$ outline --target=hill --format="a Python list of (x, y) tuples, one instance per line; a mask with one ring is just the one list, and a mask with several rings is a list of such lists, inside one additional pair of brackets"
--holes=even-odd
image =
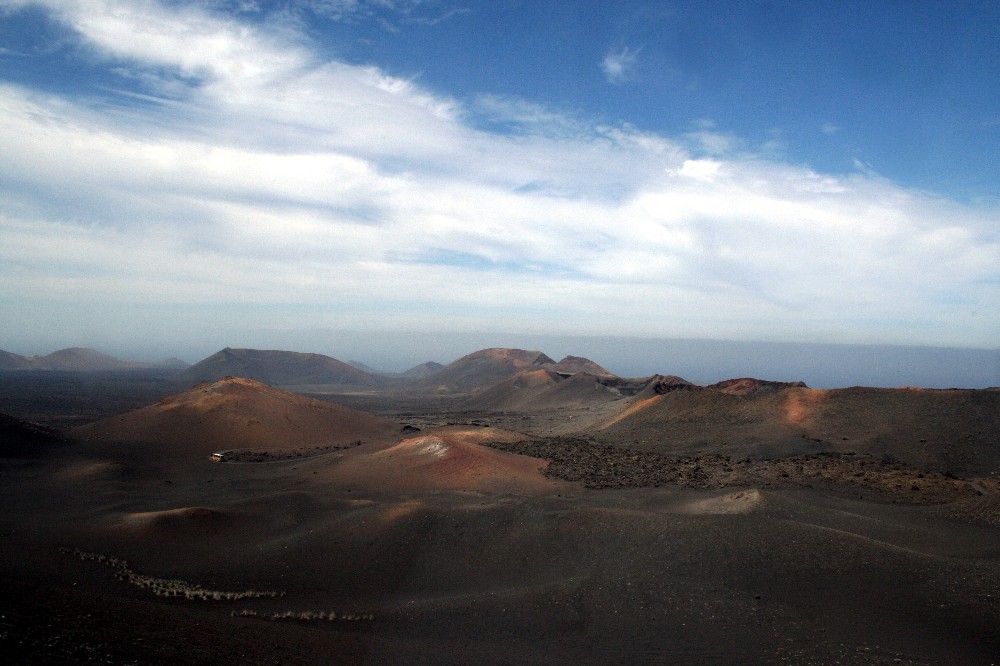
[(370, 493), (394, 495), (419, 491), (465, 490), (481, 493), (513, 493), (526, 495), (552, 493), (570, 488), (571, 484), (542, 476), (546, 463), (541, 459), (499, 451), (482, 445), (486, 441), (498, 439), (512, 441), (521, 438), (518, 434), (495, 429), (469, 429), (458, 427), (448, 427), (406, 438), (390, 446), (374, 444), (355, 448), (345, 453), (343, 459), (327, 469), (320, 471), (320, 481), (336, 486), (365, 490)]
[(0, 370), (24, 370), (31, 369), (31, 363), (26, 357), (2, 350), (0, 350)]
[(429, 386), (439, 393), (465, 393), (488, 388), (524, 370), (533, 369), (541, 369), (556, 362), (541, 352), (506, 348), (490, 348), (471, 353), (455, 361), (439, 371), (429, 380)]
[(429, 361), (413, 367), (398, 375), (403, 378), (416, 379), (425, 379), (435, 375), (446, 366), (433, 361)]
[(678, 390), (695, 390), (700, 388), (687, 380), (675, 375), (661, 375), (657, 374), (644, 378), (618, 379), (607, 380), (609, 384), (614, 386), (625, 395), (635, 396), (639, 400)]
[(179, 359), (171, 358), (155, 363), (151, 363), (122, 360), (89, 348), (72, 347), (60, 350), (41, 356), (24, 356), (0, 350), (0, 371), (7, 370), (26, 371), (24, 370), (75, 372), (101, 372), (137, 369), (159, 369), (170, 370), (187, 368), (189, 364)]
[(803, 382), (784, 382), (761, 380), (750, 378), (728, 379), (704, 388), (733, 395), (755, 395), (776, 392), (789, 387), (808, 388)]
[(6, 414), (0, 413), (0, 458), (17, 458), (35, 456), (45, 453), (48, 448), (55, 445), (63, 444), (67, 441), (55, 430), (15, 418)]
[(153, 367), (167, 369), (176, 369), (180, 370), (188, 368), (191, 364), (175, 357), (171, 357), (163, 360), (153, 365)]
[(470, 397), (464, 403), (465, 409), (488, 411), (539, 411), (563, 408), (578, 408), (615, 401), (623, 397), (619, 391), (606, 385), (602, 378), (582, 372), (568, 376), (550, 369), (539, 369), (523, 371), (501, 382)]
[(392, 422), (363, 412), (285, 392), (250, 379), (229, 377), (215, 382), (206, 382), (147, 407), (69, 430), (74, 437), (93, 440), (157, 445), (157, 451), (169, 455), (206, 455), (219, 450), (246, 448), (280, 451), (392, 438), (400, 429)]
[(29, 370), (91, 372), (154, 367), (154, 364), (126, 361), (111, 356), (88, 348), (73, 347), (60, 350), (41, 356), (22, 356), (0, 350), (0, 370)]
[(547, 369), (566, 374), (573, 374), (583, 372), (594, 376), (605, 377), (614, 377), (615, 375), (589, 359), (575, 356), (566, 356), (560, 362), (546, 366)]
[(94, 371), (131, 368), (139, 367), (143, 364), (124, 361), (89, 348), (67, 348), (42, 357), (32, 357), (33, 366), (37, 369), (73, 371)]
[(650, 395), (640, 394), (622, 411), (598, 424), (595, 431), (603, 438), (661, 452), (694, 453), (719, 453), (734, 456), (783, 456), (825, 451), (855, 455), (890, 456), (919, 468), (962, 473), (989, 473), (1000, 465), (1000, 394), (991, 391), (852, 388), (824, 390), (785, 385), (760, 388), (743, 393), (694, 387)]
[(188, 368), (180, 375), (183, 380), (191, 382), (216, 381), (229, 376), (242, 377), (273, 385), (335, 384), (361, 386), (375, 386), (381, 383), (377, 377), (331, 357), (319, 354), (275, 350), (235, 349), (227, 347)]
[(583, 372), (602, 377), (615, 377), (590, 359), (568, 356), (558, 363), (540, 351), (505, 348), (490, 348), (471, 353), (439, 370), (428, 379), (426, 386), (438, 393), (470, 393), (486, 389), (525, 371), (543, 370), (567, 375)]
[(353, 360), (348, 360), (347, 364), (355, 368), (364, 372), (372, 375), (379, 374), (377, 370), (359, 361)]

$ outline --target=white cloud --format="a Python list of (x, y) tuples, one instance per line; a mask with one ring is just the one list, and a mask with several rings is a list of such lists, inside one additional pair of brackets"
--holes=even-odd
[(840, 127), (828, 122), (821, 125), (820, 129), (822, 133), (830, 135), (838, 133), (840, 131)]
[(641, 49), (630, 49), (625, 46), (618, 50), (612, 50), (607, 53), (601, 64), (601, 68), (609, 82), (616, 85), (621, 84), (629, 79), (630, 72), (635, 66), (637, 57)]
[(711, 181), (719, 171), (721, 164), (720, 162), (708, 159), (690, 159), (685, 161), (677, 173), (686, 177), (704, 181)]
[[(858, 173), (836, 177), (755, 157), (743, 143), (706, 122), (678, 140), (627, 127), (596, 126), (529, 101), (485, 95), (473, 100), (452, 100), (376, 68), (321, 61), (297, 39), (290, 40), (189, 8), (168, 10), (153, 2), (82, 1), (51, 6), (115, 67), (166, 76), (175, 86), (169, 108), (93, 109), (83, 101), (0, 85), (0, 154), (4, 154), (4, 196), (0, 202), (0, 301), (25, 313), (32, 304), (102, 303), (120, 319), (138, 307), (209, 308), (211, 316), (243, 317), (262, 326), (283, 327), (290, 307), (315, 325), (508, 327), (555, 332), (992, 345), (1000, 323), (1000, 247), (995, 209), (980, 210), (899, 188), (858, 162)], [(483, 117), (519, 131), (491, 132), (475, 126)]]

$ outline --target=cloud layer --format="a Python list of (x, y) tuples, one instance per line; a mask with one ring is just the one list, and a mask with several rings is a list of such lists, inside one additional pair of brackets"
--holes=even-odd
[[(839, 178), (763, 158), (702, 126), (681, 137), (664, 137), (631, 127), (598, 125), (521, 100), (485, 95), (475, 99), (453, 99), (377, 68), (324, 60), (297, 31), (269, 31), (195, 6), (110, 0), (48, 2), (47, 11), (79, 36), (79, 57), (114, 70), (124, 85), (98, 98), (46, 92), (9, 82), (0, 86), (0, 151), (4, 156), (0, 210), (0, 300), (26, 331), (49, 320), (39, 313), (82, 303), (136, 333), (168, 325), (163, 320), (225, 320), (281, 328), (292, 314), (305, 326), (532, 330), (553, 333), (994, 346), (1000, 325), (1000, 246), (997, 211), (972, 208), (898, 186), (866, 171)], [(603, 71), (612, 82), (623, 80), (636, 54), (625, 49), (606, 58)], [(8, 11), (28, 4), (7, 1)]]

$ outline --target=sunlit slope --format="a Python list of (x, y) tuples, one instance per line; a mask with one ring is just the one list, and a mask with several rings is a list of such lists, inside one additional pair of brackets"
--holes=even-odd
[(217, 450), (237, 448), (260, 448), (276, 450), (381, 439), (395, 435), (399, 429), (397, 424), (369, 414), (285, 392), (250, 379), (229, 377), (215, 382), (200, 384), (189, 390), (144, 408), (73, 429), (73, 436), (99, 440), (158, 444), (163, 451), (187, 454), (207, 454)]
[(489, 439), (519, 439), (520, 435), (494, 428), (469, 428), (455, 427), (434, 430), (404, 439), (390, 446), (372, 445), (355, 448), (345, 452), (343, 459), (325, 469), (319, 470), (319, 478), (339, 487), (346, 487), (391, 495), (418, 491), (431, 492), (454, 490), (523, 495), (551, 494), (569, 488), (571, 484), (542, 476), (547, 462), (541, 459), (494, 450), (482, 444)]
[(517, 349), (499, 348), (483, 349), (467, 355), (444, 367), (428, 380), (428, 387), (440, 393), (462, 393), (485, 389), (525, 370), (536, 370), (555, 362), (542, 352)]

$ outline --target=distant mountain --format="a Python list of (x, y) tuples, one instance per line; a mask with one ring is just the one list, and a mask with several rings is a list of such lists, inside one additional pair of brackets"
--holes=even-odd
[(376, 375), (380, 372), (363, 363), (358, 361), (350, 360), (346, 362), (349, 365), (368, 374)]
[(784, 382), (761, 380), (750, 378), (728, 379), (706, 387), (706, 389), (734, 395), (756, 395), (764, 393), (771, 393), (792, 387), (799, 388), (808, 388), (804, 382)]
[(0, 370), (26, 370), (31, 369), (31, 362), (26, 357), (6, 351), (0, 350)]
[(490, 348), (471, 353), (459, 359), (440, 370), (426, 381), (438, 393), (464, 393), (487, 388), (525, 370), (542, 369), (548, 365), (554, 365), (555, 361), (541, 352), (504, 348)]
[(249, 379), (229, 377), (215, 382), (206, 382), (150, 406), (70, 430), (71, 435), (78, 438), (106, 441), (156, 445), (159, 453), (167, 455), (207, 455), (215, 451), (238, 448), (261, 448), (273, 451), (347, 443), (357, 441), (390, 440), (400, 432), (399, 426), (385, 419), (339, 405), (319, 401), (283, 391)]
[(359, 386), (373, 386), (381, 383), (380, 379), (339, 360), (319, 354), (273, 350), (235, 349), (227, 347), (188, 368), (180, 375), (183, 380), (192, 382), (203, 381), (216, 381), (228, 376), (248, 378), (271, 385), (337, 384)]
[[(544, 370), (560, 374), (564, 377), (583, 372), (594, 377), (615, 378), (613, 374), (589, 359), (575, 356), (567, 356), (558, 363), (541, 351), (506, 348), (490, 348), (471, 353), (442, 368), (437, 364), (423, 364), (434, 368), (434, 373), (427, 378), (426, 384), (438, 393), (467, 393), (484, 390), (525, 371)], [(414, 372), (423, 366), (418, 366), (409, 372)]]
[(165, 359), (154, 364), (154, 367), (168, 369), (187, 369), (191, 364), (172, 356), (171, 358)]
[(124, 361), (92, 349), (75, 347), (59, 350), (48, 355), (27, 357), (0, 350), (0, 370), (37, 370), (87, 372), (156, 367), (152, 364)]
[(135, 367), (136, 364), (120, 360), (92, 349), (75, 347), (60, 350), (43, 357), (33, 357), (35, 368), (49, 370), (86, 371), (117, 369)]
[(423, 379), (431, 377), (441, 371), (445, 366), (439, 363), (433, 361), (429, 361), (413, 367), (399, 375), (401, 377), (415, 379)]
[(574, 356), (567, 356), (560, 361), (546, 368), (557, 372), (573, 374), (581, 372), (596, 376), (605, 377), (613, 377), (615, 375), (594, 362), (586, 358)]
[(473, 410), (496, 411), (516, 410), (538, 411), (562, 408), (577, 408), (606, 403), (623, 398), (623, 393), (606, 385), (601, 378), (584, 372), (568, 375), (546, 368), (519, 372), (511, 377), (468, 398), (465, 403), (465, 408)]
[[(548, 364), (537, 370), (524, 370), (495, 385), (474, 394), (465, 403), (468, 409), (481, 410), (518, 410), (535, 411), (560, 408), (576, 408), (592, 406), (628, 398), (639, 401), (676, 390), (705, 390), (680, 377), (672, 375), (657, 375), (635, 378), (621, 378), (609, 373), (596, 375), (583, 370), (572, 373), (552, 368), (573, 368), (575, 365), (561, 363), (552, 365)], [(603, 369), (587, 359), (579, 359), (578, 367)]]
[(644, 378), (610, 378), (605, 380), (608, 385), (616, 388), (626, 395), (634, 395), (642, 399), (678, 390), (696, 390), (701, 388), (687, 380), (675, 375), (661, 375), (657, 374)]

